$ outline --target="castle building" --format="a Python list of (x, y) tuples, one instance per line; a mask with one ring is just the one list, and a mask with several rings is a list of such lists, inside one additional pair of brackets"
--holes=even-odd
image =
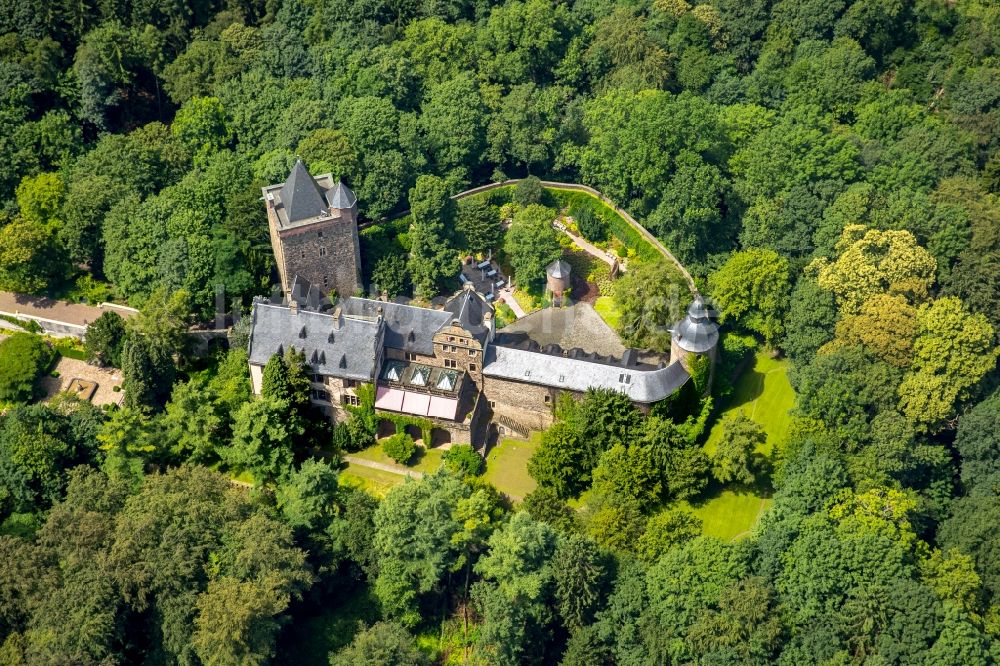
[(355, 294), (361, 286), (361, 264), (357, 220), (357, 197), (348, 187), (328, 174), (313, 178), (299, 159), (295, 164), (285, 182), (262, 188), (267, 210), (270, 238), (284, 294), (289, 295), (292, 281), (298, 275), (325, 295), (335, 292), (343, 297)]
[[(592, 387), (623, 391), (643, 411), (672, 395), (690, 379), (691, 359), (703, 353), (714, 359), (719, 330), (703, 300), (697, 297), (684, 319), (673, 326), (670, 362), (644, 360), (638, 350), (628, 349), (618, 358), (552, 344), (542, 345), (531, 339), (498, 343), (493, 306), (469, 284), (438, 309), (356, 297), (341, 285), (356, 283), (358, 244), (354, 194), (339, 216), (303, 218), (312, 208), (297, 213), (295, 207), (311, 199), (313, 208), (322, 194), (323, 177), (314, 182), (299, 162), (284, 185), (271, 187), (278, 205), (268, 199), (269, 219), (306, 220), (298, 227), (311, 229), (304, 234), (325, 234), (289, 244), (279, 223), (271, 223), (276, 253), (283, 272), (283, 295), (254, 301), (248, 359), (254, 391), (260, 393), (265, 363), (273, 356), (291, 348), (303, 353), (312, 373), (312, 402), (336, 422), (347, 418), (350, 406), (360, 405), (359, 387), (373, 385), (380, 436), (391, 435), (400, 424), (419, 422), (430, 427), (431, 445), (468, 442), (480, 449), (494, 436), (526, 436), (553, 424), (555, 404), (562, 393), (579, 396)], [(286, 288), (285, 276), (299, 267), (331, 284), (342, 296), (333, 306), (307, 275), (296, 273)], [(322, 257), (303, 254), (288, 260), (289, 248), (306, 249), (329, 248)], [(322, 201), (346, 204), (340, 185), (331, 185), (332, 194)], [(324, 245), (335, 234), (342, 252), (333, 255), (333, 245)], [(339, 262), (349, 265), (349, 273), (340, 272)]]

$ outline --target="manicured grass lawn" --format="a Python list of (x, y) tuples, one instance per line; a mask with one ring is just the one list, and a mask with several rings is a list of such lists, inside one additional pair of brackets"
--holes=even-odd
[(498, 489), (516, 500), (521, 499), (535, 489), (537, 484), (527, 471), (527, 462), (540, 442), (541, 433), (535, 432), (527, 442), (521, 440), (507, 439), (501, 440), (490, 452), (487, 457), (487, 466), (484, 478)]
[(594, 304), (594, 309), (601, 317), (612, 329), (617, 330), (620, 321), (621, 315), (612, 297), (608, 296), (599, 296)]
[(763, 512), (773, 501), (769, 498), (763, 497), (752, 490), (742, 489), (725, 489), (705, 500), (698, 500), (692, 505), (686, 502), (679, 502), (678, 505), (688, 508), (703, 521), (703, 535), (716, 537), (726, 542), (747, 536)]
[(771, 358), (767, 353), (761, 352), (756, 355), (754, 367), (748, 367), (738, 379), (733, 393), (722, 402), (705, 445), (705, 451), (711, 455), (723, 433), (722, 420), (730, 412), (738, 409), (762, 426), (767, 435), (766, 443), (758, 450), (769, 457), (776, 450), (781, 450), (786, 442), (787, 432), (791, 419), (789, 411), (794, 406), (795, 396), (787, 377), (788, 361)]
[[(436, 471), (441, 463), (444, 450), (437, 448), (426, 449), (418, 446), (414, 457), (407, 463), (406, 467), (418, 472), (429, 473)], [(349, 455), (389, 465), (397, 465), (397, 463), (383, 452), (381, 441), (375, 445)]]
[(349, 644), (359, 629), (359, 622), (369, 626), (380, 619), (378, 603), (367, 586), (360, 586), (342, 597), (331, 599), (317, 612), (296, 617), (296, 622), (286, 626), (279, 636), (274, 664), (293, 666), (325, 666), (329, 663), (328, 654)]
[(349, 464), (347, 468), (340, 473), (339, 480), (341, 484), (351, 487), (363, 489), (375, 496), (382, 498), (394, 487), (400, 485), (407, 480), (405, 476), (381, 470)]
[[(794, 406), (795, 396), (787, 377), (788, 361), (772, 359), (767, 353), (758, 353), (752, 366), (747, 368), (738, 379), (732, 394), (722, 401), (705, 444), (706, 452), (711, 455), (723, 435), (722, 420), (731, 411), (740, 410), (763, 427), (768, 439), (758, 450), (768, 457), (784, 447), (791, 418), (789, 411)], [(688, 508), (703, 521), (703, 534), (729, 541), (747, 536), (763, 512), (772, 503), (767, 489), (732, 486), (726, 488), (712, 487), (704, 495), (689, 502), (678, 502), (677, 506)]]

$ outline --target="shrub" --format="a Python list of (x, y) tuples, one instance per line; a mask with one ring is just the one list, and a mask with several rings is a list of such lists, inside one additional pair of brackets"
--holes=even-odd
[(603, 220), (594, 214), (590, 208), (574, 207), (571, 211), (571, 215), (574, 219), (580, 232), (584, 238), (592, 242), (601, 242), (606, 240), (608, 232), (607, 226)]
[(443, 454), (443, 460), (448, 469), (456, 473), (460, 473), (464, 476), (477, 476), (482, 473), (484, 461), (471, 445), (465, 444), (458, 444), (453, 446)]
[(513, 198), (514, 203), (522, 207), (534, 204), (541, 204), (544, 192), (538, 177), (532, 176), (523, 179), (514, 187)]
[(111, 288), (109, 284), (96, 279), (89, 273), (85, 273), (76, 280), (73, 295), (75, 299), (85, 302), (91, 305), (96, 305), (108, 301), (111, 295)]
[(416, 446), (411, 436), (404, 433), (398, 433), (384, 440), (382, 446), (383, 452), (399, 464), (405, 464), (411, 459), (416, 451)]
[(42, 333), (44, 329), (36, 321), (29, 319), (23, 320), (13, 316), (3, 314), (5, 315), (0, 315), (0, 318), (31, 333)]
[(85, 338), (85, 350), (87, 359), (100, 365), (109, 365), (120, 368), (122, 351), (126, 332), (125, 321), (120, 315), (113, 311), (109, 311), (104, 313), (88, 326)]
[(0, 343), (0, 400), (24, 402), (29, 401), (37, 395), (37, 380), (48, 368), (53, 360), (54, 352), (40, 337), (26, 333), (16, 333)]

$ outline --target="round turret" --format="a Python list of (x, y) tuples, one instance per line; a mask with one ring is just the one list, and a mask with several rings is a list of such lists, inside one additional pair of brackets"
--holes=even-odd
[(718, 324), (713, 320), (711, 312), (699, 294), (689, 307), (687, 316), (675, 325), (672, 337), (672, 343), (685, 352), (701, 354), (709, 352), (715, 348), (719, 340)]
[(560, 259), (551, 263), (546, 269), (547, 281), (547, 287), (552, 294), (557, 297), (561, 297), (570, 287), (571, 281), (571, 268), (567, 261)]

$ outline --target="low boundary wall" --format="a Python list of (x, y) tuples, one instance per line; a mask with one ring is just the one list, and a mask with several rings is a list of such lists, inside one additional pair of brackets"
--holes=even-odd
[[(660, 241), (626, 211), (617, 206), (617, 204), (592, 187), (583, 184), (541, 180), (540, 184), (545, 188), (578, 191), (593, 196), (609, 207), (619, 215), (638, 233), (669, 261), (676, 266), (684, 277), (692, 294), (697, 295), (698, 291), (691, 275), (683, 265)], [(522, 179), (509, 179), (501, 182), (490, 183), (461, 192), (452, 196), (453, 201), (501, 188), (518, 184)], [(410, 211), (405, 211), (391, 217), (395, 219), (407, 215)]]

